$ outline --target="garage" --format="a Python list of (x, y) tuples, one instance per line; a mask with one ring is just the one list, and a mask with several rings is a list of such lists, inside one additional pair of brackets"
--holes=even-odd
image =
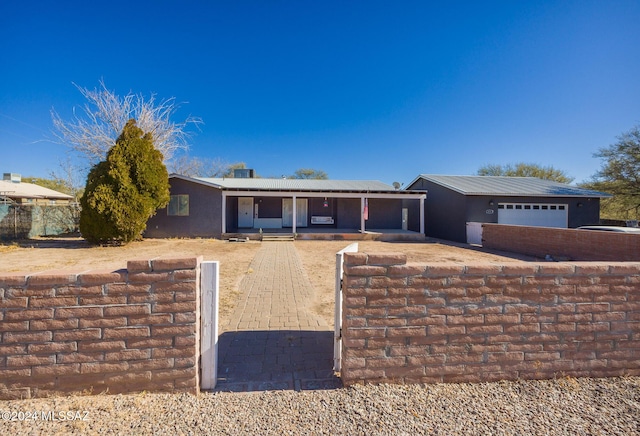
[(568, 204), (541, 204), (519, 203), (498, 203), (498, 224), (521, 225), (544, 227), (568, 228)]
[(407, 190), (416, 190), (427, 191), (429, 200), (425, 203), (426, 235), (430, 237), (473, 244), (482, 244), (482, 223), (490, 223), (539, 227), (572, 228), (600, 223), (600, 200), (611, 196), (607, 194), (553, 181), (529, 177), (484, 176), (455, 176), (422, 174), (409, 184)]

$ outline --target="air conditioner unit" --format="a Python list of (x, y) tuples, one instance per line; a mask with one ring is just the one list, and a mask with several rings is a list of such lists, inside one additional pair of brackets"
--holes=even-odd
[(5, 181), (9, 181), (13, 183), (21, 183), (21, 175), (16, 173), (4, 173), (3, 176), (3, 180)]

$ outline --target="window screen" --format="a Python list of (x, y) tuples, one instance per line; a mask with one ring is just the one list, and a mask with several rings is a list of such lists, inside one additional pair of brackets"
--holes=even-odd
[(189, 195), (171, 195), (169, 203), (167, 210), (169, 216), (189, 216)]

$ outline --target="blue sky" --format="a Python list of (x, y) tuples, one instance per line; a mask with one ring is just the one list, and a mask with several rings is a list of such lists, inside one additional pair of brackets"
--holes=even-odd
[(68, 148), (53, 141), (51, 108), (66, 118), (85, 101), (73, 84), (94, 89), (102, 78), (108, 88), (123, 96), (130, 91), (183, 102), (174, 119), (178, 122), (193, 114), (205, 122), (190, 140), (190, 156), (243, 162), (263, 176), (285, 176), (302, 167), (325, 170), (331, 179), (373, 179), (407, 184), (420, 173), (473, 175), (482, 165), (527, 162), (560, 168), (580, 182), (595, 174), (602, 162), (592, 154), (640, 121), (640, 2), (636, 0), (522, 1), (201, 1), (40, 1), (0, 2), (0, 171), (44, 177), (57, 170)]

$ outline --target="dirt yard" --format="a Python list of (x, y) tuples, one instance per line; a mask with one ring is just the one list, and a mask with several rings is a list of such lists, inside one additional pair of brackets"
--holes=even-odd
[[(127, 260), (203, 256), (203, 260), (217, 260), (221, 263), (220, 291), (220, 315), (222, 324), (234, 308), (239, 294), (239, 286), (243, 277), (250, 272), (249, 265), (261, 243), (253, 242), (235, 243), (212, 239), (148, 239), (121, 247), (91, 247), (82, 238), (40, 238), (21, 242), (0, 244), (0, 274), (30, 274), (38, 272), (82, 272), (90, 270), (116, 270), (126, 268)], [(335, 261), (335, 253), (348, 245), (348, 241), (296, 241), (295, 245), (316, 295), (313, 310), (333, 326)], [(471, 261), (510, 262), (527, 260), (521, 257), (510, 257), (438, 242), (412, 243), (393, 243), (370, 241), (359, 241), (359, 252), (401, 252), (407, 254), (408, 262), (464, 262)]]
[[(403, 243), (370, 241), (358, 241), (358, 251), (371, 253), (392, 252), (399, 252), (407, 254), (407, 263), (448, 262), (475, 262), (482, 261), (503, 263), (512, 262), (530, 261), (535, 259), (506, 253), (489, 253), (479, 249), (441, 241)], [(296, 241), (295, 244), (305, 270), (316, 292), (316, 299), (312, 309), (332, 326), (334, 325), (335, 274), (336, 253), (351, 243), (344, 241)]]

